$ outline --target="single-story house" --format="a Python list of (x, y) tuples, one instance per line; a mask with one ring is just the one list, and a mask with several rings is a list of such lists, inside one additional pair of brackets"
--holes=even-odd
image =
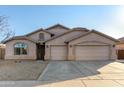
[(118, 59), (124, 59), (124, 37), (120, 38), (117, 40), (121, 41), (116, 44), (117, 56)]
[(94, 30), (90, 30), (85, 28), (80, 27), (72, 28), (72, 29), (59, 24), (56, 24), (56, 25), (49, 27), (45, 29), (41, 28), (37, 30), (22, 36), (16, 36), (5, 41), (4, 43), (6, 44), (5, 57), (6, 60), (11, 59), (20, 60), (24, 59), (25, 60), (115, 60), (117, 57), (116, 52), (115, 45), (118, 40), (115, 39), (111, 37), (100, 32)]

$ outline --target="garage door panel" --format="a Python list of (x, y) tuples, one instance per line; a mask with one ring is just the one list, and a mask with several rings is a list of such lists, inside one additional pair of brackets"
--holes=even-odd
[(51, 46), (51, 60), (66, 60), (67, 58), (67, 46)]
[(75, 49), (75, 54), (76, 60), (107, 60), (109, 57), (109, 46), (76, 46)]

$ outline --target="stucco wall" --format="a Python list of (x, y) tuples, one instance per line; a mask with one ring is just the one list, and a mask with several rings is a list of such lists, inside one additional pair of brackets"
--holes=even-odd
[(124, 44), (117, 44), (116, 47), (117, 50), (124, 50)]
[[(46, 42), (46, 46), (49, 46), (45, 48), (45, 58), (47, 61), (50, 57), (50, 51), (51, 45), (66, 45), (65, 42), (65, 40), (67, 40), (73, 37), (80, 36), (78, 35), (83, 34), (87, 32), (79, 31), (73, 31), (69, 33), (59, 37), (50, 41)], [(56, 53), (55, 55), (57, 55)]]
[(57, 38), (47, 42), (46, 41), (46, 45), (65, 45), (65, 41), (73, 37), (77, 37), (82, 34), (82, 35), (86, 33), (85, 31), (73, 31), (71, 32)]
[[(68, 59), (70, 60), (74, 60), (74, 46), (78, 44), (80, 44), (80, 46), (82, 42), (82, 45), (83, 45), (82, 41), (83, 42), (89, 41), (87, 42), (92, 41), (93, 43), (93, 41), (97, 42), (95, 41), (100, 42), (102, 42), (104, 44), (105, 43), (109, 45), (110, 45), (110, 51), (111, 55), (110, 53), (110, 59), (116, 59), (117, 58), (116, 51), (115, 47), (112, 46), (116, 44), (115, 41), (113, 41), (107, 38), (102, 36), (95, 33), (91, 33), (91, 34), (85, 36), (74, 40), (69, 43), (69, 46), (71, 45), (73, 46), (71, 48), (69, 47), (69, 52)], [(101, 43), (97, 44), (100, 45), (101, 45)], [(90, 43), (86, 43), (86, 45), (88, 44)], [(96, 43), (95, 44), (96, 46)]]
[(27, 36), (36, 41), (40, 40), (39, 39), (39, 35), (40, 33), (44, 33), (44, 40), (47, 40), (51, 38), (51, 35), (48, 33), (41, 31), (42, 32), (38, 32), (34, 34)]
[[(36, 59), (36, 47), (35, 43), (31, 42), (32, 41), (22, 40), (13, 40), (11, 41), (6, 43), (5, 55), (5, 59), (32, 59), (30, 60)], [(18, 42), (23, 42), (27, 44), (28, 46), (27, 54), (28, 53), (27, 55), (14, 55), (14, 47), (13, 47), (15, 43), (17, 43)]]

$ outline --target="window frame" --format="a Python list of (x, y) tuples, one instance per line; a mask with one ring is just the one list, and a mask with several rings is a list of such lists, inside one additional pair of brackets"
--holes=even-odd
[[(24, 42), (16, 42), (13, 47), (14, 48), (13, 52), (14, 50), (14, 55), (24, 55), (28, 55), (28, 44), (27, 44)], [(17, 54), (15, 49), (16, 49), (15, 45), (17, 44), (21, 44), (19, 43), (27, 45), (26, 46), (26, 53), (24, 54), (22, 51), (23, 48), (21, 48), (21, 52), (18, 54)]]
[[(45, 40), (45, 36), (44, 33), (39, 33), (39, 41), (44, 41)], [(42, 39), (41, 37), (42, 34)]]

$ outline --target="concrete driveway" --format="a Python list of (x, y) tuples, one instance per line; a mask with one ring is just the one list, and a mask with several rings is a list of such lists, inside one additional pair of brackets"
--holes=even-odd
[(75, 62), (59, 61), (55, 61), (53, 62), (49, 62), (49, 63), (43, 72), (38, 79), (39, 80), (31, 81), (0, 81), (0, 86), (27, 86), (44, 87), (123, 87), (124, 85), (124, 63), (115, 62), (109, 61), (89, 62)]
[(77, 86), (94, 87), (107, 87), (124, 86), (124, 65), (123, 63), (108, 61), (90, 62), (59, 62), (55, 61), (57, 62), (50, 62), (45, 70), (39, 78), (39, 79), (37, 80), (46, 82), (44, 81), (50, 82), (50, 86)]

